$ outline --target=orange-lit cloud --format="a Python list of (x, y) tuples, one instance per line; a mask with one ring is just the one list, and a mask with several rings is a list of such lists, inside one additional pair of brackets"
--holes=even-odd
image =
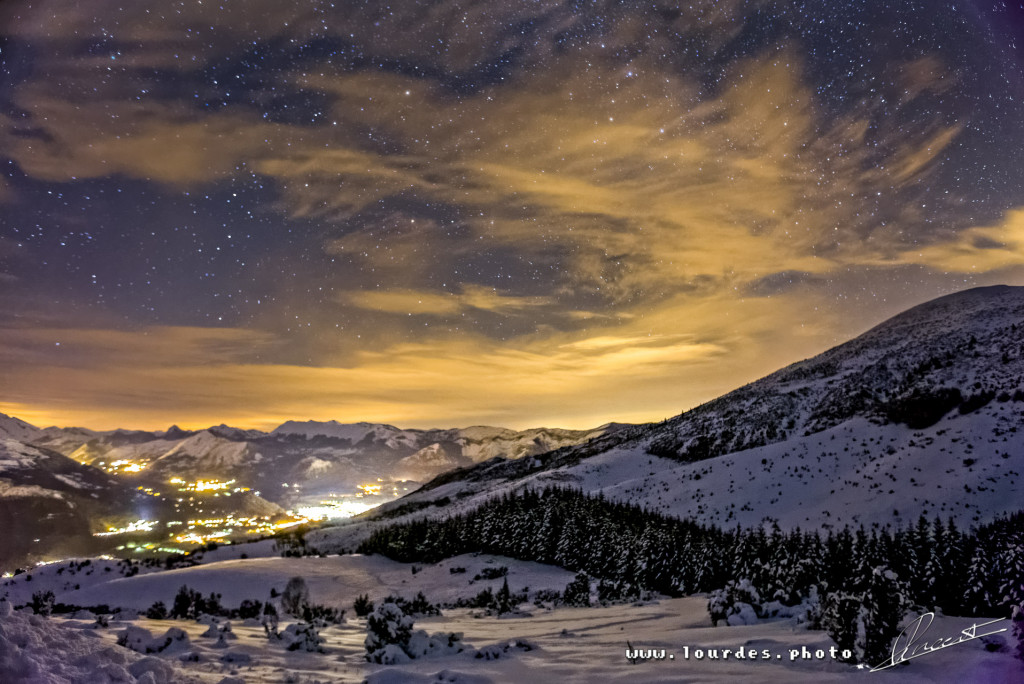
[(494, 290), (477, 286), (465, 286), (460, 294), (439, 294), (410, 290), (366, 291), (347, 292), (339, 294), (339, 300), (350, 305), (371, 310), (405, 315), (414, 314), (438, 315), (455, 314), (468, 308), (508, 314), (518, 312), (527, 312), (537, 307), (548, 306), (553, 302), (547, 297), (521, 297), (505, 295)]
[[(721, 298), (673, 301), (609, 334), (572, 333), (534, 336), (509, 345), (481, 338), (399, 344), (384, 350), (362, 352), (351, 366), (301, 366), (257, 362), (268, 341), (247, 331), (232, 329), (206, 330), (156, 328), (130, 332), (64, 329), (26, 333), (17, 341), (8, 334), (4, 361), (5, 407), (16, 414), (43, 424), (83, 424), (94, 428), (133, 427), (162, 428), (173, 422), (195, 428), (222, 421), (241, 426), (269, 428), (289, 418), (376, 420), (421, 427), (488, 423), (522, 427), (544, 424), (586, 428), (613, 419), (642, 421), (657, 418), (670, 406), (674, 412), (698, 403), (742, 380), (768, 372), (780, 351), (808, 354), (829, 341), (827, 316), (815, 328), (796, 328), (781, 337), (776, 331), (778, 320), (793, 320), (806, 302), (783, 299), (741, 301), (724, 308)], [(65, 341), (63, 351), (45, 343), (57, 336)], [(30, 359), (25, 349), (35, 343), (39, 357)], [(701, 334), (682, 332), (699, 320)], [(62, 354), (75, 363), (59, 363)]]
[[(899, 291), (883, 304), (852, 301), (861, 282), (913, 272), (934, 295), (946, 271), (983, 278), (1024, 266), (1024, 209), (983, 225), (961, 208), (965, 197), (938, 193), (943, 168), (972, 129), (961, 109), (929, 109), (961, 83), (955, 67), (936, 54), (896, 60), (873, 94), (836, 109), (807, 74), (814, 66), (795, 37), (725, 60), (716, 79), (668, 60), (683, 35), (711, 54), (732, 44), (744, 29), (741, 2), (668, 3), (644, 17), (619, 16), (601, 33), (586, 32), (568, 2), (438, 3), (391, 13), (345, 3), (329, 15), (264, 0), (163, 13), (163, 4), (101, 1), (57, 11), (30, 7), (9, 32), (43, 45), (36, 76), (12, 86), (11, 101), (24, 115), (0, 114), (0, 146), (29, 180), (58, 183), (119, 177), (151, 181), (170, 193), (201, 188), (240, 174), (258, 173), (278, 203), (257, 208), (284, 224), (309, 226), (313, 248), (258, 313), (236, 327), (165, 326), (59, 320), (42, 293), (30, 303), (38, 325), (0, 329), (0, 406), (33, 421), (131, 427), (201, 426), (218, 421), (265, 428), (289, 418), (387, 421), (421, 427), (485, 422), (522, 427), (544, 423), (586, 428), (605, 421), (659, 419), (833, 344), (926, 296)], [(315, 93), (325, 102), (317, 122), (276, 123), (252, 102), (206, 109), (196, 103), (229, 90), (210, 66), (250, 48), (254, 37), (287, 45), (329, 35), (368, 46), (393, 68), (350, 67), (343, 59), (297, 62), (262, 75), (264, 90)], [(452, 85), (507, 51), (518, 51), (516, 68), (462, 90)], [(174, 74), (187, 96), (153, 96), (146, 78), (153, 72)], [(76, 35), (118, 42), (124, 34), (125, 54), (82, 54)], [(542, 28), (528, 40), (507, 28), (525, 15)], [(17, 189), (0, 176), (0, 202), (16, 201)], [(0, 260), (20, 253), (0, 240)]]
[(1024, 207), (1007, 213), (1003, 221), (997, 225), (976, 227), (962, 231), (951, 240), (939, 242), (916, 250), (908, 250), (899, 256), (902, 261), (925, 265), (936, 269), (960, 273), (983, 273), (1007, 268), (1024, 266)]

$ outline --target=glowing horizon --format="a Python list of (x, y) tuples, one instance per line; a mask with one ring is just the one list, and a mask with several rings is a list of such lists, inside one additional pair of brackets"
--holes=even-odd
[(153, 1), (33, 4), (17, 0), (0, 5), (0, 31), (9, 79), (0, 86), (0, 411), (38, 425), (159, 430), (218, 425), (267, 430), (289, 420), (389, 423), (404, 428), (471, 426), (593, 428), (605, 423), (659, 421), (836, 345), (911, 306), (969, 286), (1024, 283), (1024, 113), (1024, 53), (1003, 18), (990, 9), (781, 5), (771, 9), (737, 0), (666, 8), (617, 4), (525, 3), (476, 7), (440, 0), (429, 7), (285, 7), (263, 0), (184, 7), (172, 14)]

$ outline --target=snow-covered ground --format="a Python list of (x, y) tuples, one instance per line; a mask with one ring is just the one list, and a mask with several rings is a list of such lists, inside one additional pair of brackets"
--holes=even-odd
[(459, 556), (431, 565), (397, 563), (384, 557), (359, 555), (293, 558), (270, 557), (215, 561), (192, 567), (123, 577), (116, 561), (93, 561), (92, 574), (57, 572), (63, 564), (45, 566), (3, 581), (0, 585), (0, 598), (5, 597), (18, 606), (28, 602), (34, 592), (54, 590), (56, 602), (80, 606), (105, 605), (143, 612), (157, 600), (170, 606), (178, 589), (185, 585), (206, 595), (212, 592), (221, 594), (221, 604), (229, 608), (237, 607), (244, 599), (267, 601), (272, 589), (282, 592), (291, 577), (300, 576), (307, 582), (312, 602), (351, 610), (352, 601), (362, 593), (377, 601), (392, 593), (411, 599), (420, 590), (434, 603), (448, 603), (471, 598), (484, 589), (499, 590), (504, 579), (473, 579), (487, 568), (508, 568), (507, 577), (511, 591), (554, 589), (560, 591), (573, 579), (574, 573), (551, 566), (483, 554)]
[[(462, 632), (465, 651), (391, 666), (365, 662), (365, 621), (358, 619), (322, 630), (324, 653), (287, 651), (281, 643), (268, 641), (261, 626), (235, 621), (230, 628), (236, 639), (220, 641), (207, 624), (193, 621), (139, 619), (96, 630), (89, 619), (42, 618), (19, 613), (0, 618), (0, 666), (5, 682), (221, 682), (456, 682), (479, 684), (486, 682), (805, 682), (809, 683), (859, 681), (906, 684), (941, 682), (1011, 684), (1024, 679), (1024, 665), (1006, 652), (989, 652), (1007, 641), (1005, 633), (952, 646), (884, 672), (871, 673), (832, 660), (826, 655), (832, 644), (824, 633), (802, 630), (786, 620), (739, 627), (711, 627), (703, 598), (683, 598), (647, 604), (584, 608), (534, 609), (531, 615), (508, 618), (482, 617), (467, 609), (448, 609), (443, 616), (416, 620), (415, 628), (431, 632)], [(161, 654), (141, 655), (115, 644), (130, 623), (159, 636), (178, 628), (187, 635)], [(941, 617), (929, 629), (928, 638), (957, 636), (979, 620)], [(665, 659), (632, 662), (625, 656), (627, 648), (665, 651)], [(735, 660), (734, 651), (755, 649), (758, 659)]]

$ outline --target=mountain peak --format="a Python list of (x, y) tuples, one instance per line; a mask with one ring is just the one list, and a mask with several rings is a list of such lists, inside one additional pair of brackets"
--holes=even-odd
[(5, 437), (22, 441), (30, 441), (36, 438), (42, 433), (41, 429), (22, 420), (15, 417), (0, 413), (0, 438)]

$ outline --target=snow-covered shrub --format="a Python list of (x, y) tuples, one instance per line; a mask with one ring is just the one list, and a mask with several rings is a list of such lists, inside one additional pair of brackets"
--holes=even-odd
[(301, 577), (296, 576), (291, 578), (286, 586), (284, 591), (281, 595), (281, 606), (283, 611), (287, 614), (301, 619), (306, 608), (309, 603), (309, 592), (305, 580)]
[(117, 644), (137, 652), (145, 654), (169, 652), (175, 652), (186, 650), (190, 647), (189, 637), (184, 631), (176, 627), (172, 627), (160, 637), (154, 637), (149, 630), (130, 624), (125, 631), (119, 634)]
[(729, 625), (737, 625), (754, 624), (761, 615), (761, 601), (759, 592), (747, 578), (737, 581), (729, 581), (724, 588), (712, 592), (709, 598), (708, 609), (713, 625), (717, 626), (718, 622), (723, 620)]
[(368, 595), (364, 594), (358, 596), (353, 603), (353, 608), (357, 617), (366, 617), (374, 610), (374, 603), (369, 599)]
[(466, 647), (461, 643), (462, 633), (437, 633), (429, 636), (424, 630), (413, 631), (413, 618), (404, 612), (401, 607), (394, 603), (385, 601), (375, 608), (367, 619), (367, 636), (365, 642), (368, 661), (384, 664), (398, 664), (412, 659), (438, 655), (446, 655), (462, 652)]
[(367, 655), (367, 659), (381, 664), (390, 665), (405, 663), (412, 660), (404, 650), (396, 644), (388, 644), (373, 653)]
[(234, 640), (238, 638), (234, 633), (230, 622), (224, 622), (223, 624), (211, 623), (206, 631), (200, 637), (217, 638), (221, 641)]
[(367, 617), (367, 635), (364, 643), (367, 651), (367, 659), (373, 662), (384, 662), (381, 658), (392, 653), (393, 649), (388, 649), (389, 646), (395, 646), (404, 652), (408, 645), (414, 623), (412, 617), (405, 614), (397, 604), (390, 602), (383, 602)]
[(587, 607), (591, 606), (590, 597), (590, 579), (586, 574), (581, 572), (566, 587), (562, 595), (562, 600), (565, 605)]
[(328, 606), (317, 604), (307, 604), (303, 611), (302, 620), (306, 622), (318, 624), (324, 626), (331, 624), (341, 624), (345, 622), (345, 610), (341, 610)]
[(858, 618), (862, 625), (858, 630), (858, 638), (856, 642), (858, 659), (870, 665), (878, 665), (890, 655), (893, 641), (900, 632), (900, 624), (904, 618), (909, 605), (906, 588), (899, 580), (895, 573), (887, 567), (881, 566), (874, 568), (867, 588), (862, 598)]
[(824, 608), (822, 604), (821, 596), (818, 585), (810, 586), (809, 593), (796, 608), (798, 609), (795, 615), (797, 619), (797, 623), (803, 625), (806, 629), (813, 630), (819, 630), (823, 629), (822, 625), (823, 613)]
[(858, 633), (858, 617), (860, 609), (860, 602), (858, 598), (847, 593), (833, 592), (825, 596), (822, 609), (821, 626), (841, 651), (847, 651), (854, 652)]
[(396, 605), (406, 614), (414, 617), (429, 616), (436, 616), (441, 614), (440, 609), (429, 601), (425, 596), (421, 590), (412, 600), (396, 595), (388, 595), (382, 602), (393, 603)]
[(257, 600), (244, 599), (237, 610), (237, 617), (242, 620), (259, 617), (263, 608), (263, 603)]
[(411, 658), (451, 655), (464, 651), (466, 647), (461, 643), (462, 633), (437, 633), (428, 636), (424, 630), (417, 630), (411, 634), (408, 645), (404, 649), (407, 655)]
[(1016, 640), (1016, 655), (1020, 660), (1024, 660), (1024, 603), (1014, 606), (1011, 617), (1013, 628), (1013, 635)]
[(277, 638), (279, 621), (278, 612), (272, 603), (268, 602), (264, 605), (261, 621), (268, 638)]
[(148, 608), (145, 614), (148, 619), (161, 620), (168, 618), (168, 612), (165, 604), (161, 601), (156, 601)]
[(517, 638), (498, 644), (494, 644), (482, 647), (475, 653), (475, 659), (496, 660), (506, 656), (511, 652), (528, 652), (536, 649), (537, 645), (524, 639)]
[(561, 601), (563, 596), (557, 590), (543, 589), (537, 591), (534, 596), (534, 604), (539, 607), (548, 607), (548, 605), (553, 606)]
[(481, 570), (481, 572), (474, 576), (474, 580), (478, 581), (481, 580), (488, 580), (506, 577), (508, 573), (508, 566), (498, 566), (496, 567), (486, 567)]
[(55, 596), (52, 590), (46, 590), (33, 593), (30, 605), (35, 614), (39, 614), (44, 616), (48, 616), (52, 614), (55, 601)]
[(187, 585), (183, 585), (176, 595), (169, 614), (170, 618), (189, 619), (197, 619), (201, 614), (216, 615), (221, 615), (225, 612), (220, 604), (220, 594), (212, 593), (205, 599), (200, 592), (190, 589)]
[(299, 650), (309, 652), (324, 652), (322, 646), (325, 640), (320, 634), (320, 625), (313, 623), (300, 622), (291, 624), (279, 635), (287, 650)]

